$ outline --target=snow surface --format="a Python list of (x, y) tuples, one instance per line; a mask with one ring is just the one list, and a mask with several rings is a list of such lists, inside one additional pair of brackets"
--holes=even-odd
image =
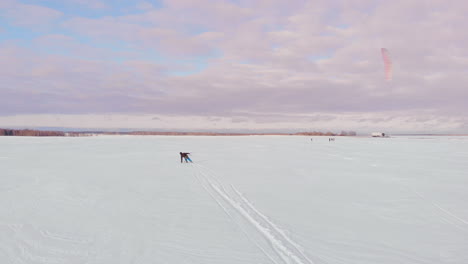
[[(468, 137), (404, 137), (382, 138), (338, 137), (333, 143), (324, 137), (272, 136), (227, 137), (99, 136), (78, 138), (50, 138), (0, 137), (0, 263), (79, 263), (98, 264), (133, 263), (251, 263), (331, 264), (358, 263), (402, 264), (407, 263), (468, 263)], [(180, 164), (179, 151), (192, 152), (193, 164)]]

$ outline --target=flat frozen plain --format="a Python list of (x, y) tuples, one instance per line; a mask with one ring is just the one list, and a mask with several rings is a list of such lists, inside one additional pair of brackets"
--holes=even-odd
[[(337, 137), (334, 143), (326, 137), (274, 136), (210, 137), (132, 136), (100, 136), (77, 138), (0, 137), (0, 263), (77, 263), (100, 264), (131, 263), (272, 263), (317, 264), (372, 263), (386, 264), (425, 263), (468, 263), (468, 137), (401, 137), (383, 138)], [(180, 164), (179, 151), (192, 152), (193, 164)]]

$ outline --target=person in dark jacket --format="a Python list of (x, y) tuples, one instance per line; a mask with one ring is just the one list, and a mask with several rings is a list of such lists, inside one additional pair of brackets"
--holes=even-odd
[(191, 163), (192, 161), (188, 155), (191, 153), (188, 153), (180, 152), (181, 163), (182, 163), (184, 159), (186, 163), (190, 161)]

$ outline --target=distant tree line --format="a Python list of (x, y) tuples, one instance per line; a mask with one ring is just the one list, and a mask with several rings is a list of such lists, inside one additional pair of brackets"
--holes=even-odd
[(341, 131), (341, 133), (323, 132), (319, 132), (315, 131), (311, 132), (285, 133), (228, 133), (206, 132), (168, 132), (146, 131), (120, 132), (72, 132), (50, 131), (46, 131), (25, 129), (21, 130), (7, 129), (0, 129), (0, 136), (64, 136), (71, 137), (92, 136), (93, 134), (110, 135), (160, 135), (189, 136), (235, 136), (258, 135), (287, 135), (310, 136), (356, 136), (356, 132), (352, 131)]
[(327, 132), (320, 132), (315, 131), (311, 132), (301, 132), (293, 134), (296, 135), (315, 136), (355, 136), (357, 135), (355, 131), (342, 131), (338, 134), (339, 133)]
[(259, 135), (287, 135), (310, 136), (356, 136), (356, 132), (352, 131), (341, 131), (341, 133), (325, 132), (319, 132), (315, 131), (311, 132), (284, 133), (238, 133), (204, 132), (168, 132), (146, 131), (135, 131), (131, 132), (105, 132), (101, 134), (116, 135), (166, 135), (183, 136), (187, 135), (192, 136), (236, 136)]
[(0, 129), (0, 136), (65, 136), (65, 132), (55, 131), (46, 131), (34, 130), (26, 129), (22, 130), (4, 129)]
[(342, 132), (338, 135), (341, 136), (355, 136), (357, 135), (355, 131), (340, 131)]

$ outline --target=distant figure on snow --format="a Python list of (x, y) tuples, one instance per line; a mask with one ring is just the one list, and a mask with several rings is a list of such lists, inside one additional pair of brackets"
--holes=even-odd
[(182, 163), (184, 159), (187, 164), (190, 160), (191, 163), (192, 161), (188, 155), (191, 153), (188, 153), (180, 152), (181, 163)]

